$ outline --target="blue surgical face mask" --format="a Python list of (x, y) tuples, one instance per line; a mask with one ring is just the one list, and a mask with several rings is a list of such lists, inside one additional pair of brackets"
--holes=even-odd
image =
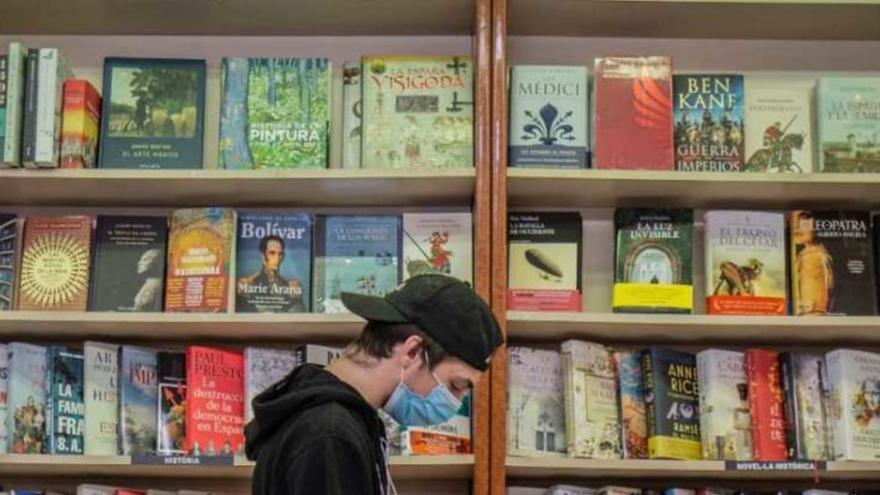
[(441, 424), (450, 420), (461, 407), (461, 401), (432, 373), (437, 384), (426, 397), (416, 393), (404, 383), (403, 377), (386, 403), (383, 409), (399, 423), (406, 426), (423, 426)]

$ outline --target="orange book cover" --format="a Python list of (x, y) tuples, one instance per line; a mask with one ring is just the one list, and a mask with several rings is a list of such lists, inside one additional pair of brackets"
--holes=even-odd
[(92, 220), (89, 216), (62, 216), (58, 217), (29, 217), (26, 223), (21, 264), (19, 302), (19, 309), (38, 311), (86, 311), (88, 294), (91, 252)]
[(92, 168), (96, 167), (101, 98), (94, 86), (86, 80), (78, 79), (64, 81), (63, 92), (62, 137), (61, 149), (60, 168)]

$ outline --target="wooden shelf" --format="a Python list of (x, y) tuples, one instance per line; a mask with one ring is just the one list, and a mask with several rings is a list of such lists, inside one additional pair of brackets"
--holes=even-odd
[(855, 40), (880, 40), (880, 3), (875, 0), (687, 0), (596, 0), (580, 1), (508, 0), (509, 34), (514, 35), (600, 36), (674, 38), (802, 39)]
[(515, 340), (538, 341), (558, 341), (570, 338), (596, 339), (602, 341), (647, 344), (661, 343), (680, 344), (778, 344), (827, 345), (831, 346), (880, 344), (880, 317), (806, 317), (784, 316), (771, 317), (751, 316), (635, 314), (603, 313), (522, 312), (510, 311), (508, 315), (508, 336)]
[(474, 168), (434, 170), (367, 169), (273, 170), (243, 171), (219, 170), (130, 170), (108, 169), (66, 170), (0, 170), (0, 181), (4, 186), (4, 193), (0, 197), (0, 205), (71, 206), (146, 206), (154, 207), (217, 206), (257, 207), (264, 206), (431, 206), (471, 205), (473, 201), (475, 174)]
[(709, 208), (786, 208), (799, 206), (844, 208), (848, 207), (869, 208), (880, 205), (880, 174), (819, 174), (714, 173), (614, 170), (583, 170), (508, 168), (509, 203), (512, 208), (559, 206), (576, 208), (628, 206), (651, 206)]

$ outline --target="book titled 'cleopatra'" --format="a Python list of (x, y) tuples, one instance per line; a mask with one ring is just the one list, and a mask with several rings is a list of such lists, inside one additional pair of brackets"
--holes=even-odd
[(508, 283), (508, 309), (531, 311), (580, 311), (582, 302), (581, 293), (582, 282), (581, 267), (582, 226), (580, 214), (576, 212), (515, 212), (508, 215), (509, 268)]
[(47, 432), (49, 439), (48, 454), (84, 454), (84, 361), (82, 353), (72, 351), (60, 346), (50, 346), (47, 358), (47, 383), (48, 387), (47, 406)]
[(241, 351), (197, 346), (189, 346), (186, 353), (186, 381), (188, 386), (186, 412), (186, 444), (191, 455), (232, 455), (238, 453), (243, 444), (244, 392), (244, 358)]
[(702, 441), (702, 459), (747, 461), (752, 459), (752, 440), (750, 408), (748, 398), (748, 380), (745, 365), (745, 357), (742, 352), (714, 349), (707, 349), (696, 354), (700, 403), (700, 429)]
[(97, 91), (89, 81), (82, 79), (72, 79), (64, 82), (63, 87), (62, 127), (61, 136), (61, 151), (59, 163), (59, 168), (95, 168), (97, 163), (97, 154), (101, 98)]
[(615, 312), (656, 312), (689, 313), (693, 310), (693, 211), (689, 209), (674, 210), (670, 209), (622, 208), (615, 210), (615, 281), (613, 291), (613, 308)]
[(119, 345), (88, 341), (84, 345), (85, 367), (84, 371), (85, 391), (84, 401), (85, 415), (85, 436), (87, 440), (84, 453), (88, 455), (116, 455), (118, 450), (119, 388), (118, 373)]
[(20, 273), (19, 309), (24, 310), (49, 311), (85, 311), (87, 306), (92, 237), (92, 218), (85, 216), (64, 216), (60, 217), (29, 217), (26, 224)]
[(812, 105), (815, 87), (815, 80), (781, 79), (770, 79), (756, 78), (749, 76), (745, 82), (745, 120), (748, 124), (745, 129), (745, 172), (812, 172), (814, 168), (814, 122)]
[(474, 70), (470, 57), (457, 56), (367, 56), (362, 59), (363, 75), (363, 116), (362, 167), (367, 168), (464, 168), (473, 167), (473, 114), (474, 108), (473, 85)]
[(326, 168), (328, 163), (331, 65), (327, 58), (250, 58), (230, 57), (223, 59), (221, 67), (222, 105), (220, 123), (220, 166), (229, 169), (298, 168)]
[(676, 170), (687, 171), (738, 172), (743, 170), (744, 156), (744, 125), (743, 121), (744, 85), (743, 75), (724, 74), (720, 75), (675, 75), (673, 79), (674, 103), (674, 129)]
[(120, 350), (119, 403), (119, 453), (123, 455), (152, 455), (156, 450), (158, 390), (157, 385), (157, 351), (147, 348), (125, 345)]
[(595, 62), (594, 103), (594, 131), (595, 143), (592, 167), (604, 169), (645, 169), (672, 170), (674, 166), (673, 139), (672, 64), (670, 57), (651, 56), (647, 57), (615, 57), (597, 58)]
[(588, 161), (588, 81), (587, 68), (583, 66), (541, 66), (521, 65), (511, 67), (510, 96), (510, 140), (509, 165), (515, 167), (586, 168)]
[(204, 60), (129, 58), (107, 57), (104, 62), (103, 88), (104, 100), (102, 107), (99, 164), (101, 168), (167, 169), (202, 169), (206, 66)]
[(473, 229), (471, 212), (462, 213), (404, 213), (402, 217), (403, 227), (403, 247), (404, 279), (427, 273), (438, 273), (452, 276), (472, 286), (473, 272)]
[(753, 459), (757, 461), (781, 461), (787, 459), (787, 443), (783, 407), (783, 392), (780, 380), (778, 352), (761, 349), (750, 349), (745, 352), (746, 367), (749, 384), (749, 400), (752, 425), (752, 449)]
[(566, 441), (563, 378), (560, 353), (556, 351), (523, 347), (512, 347), (508, 349), (509, 378), (507, 419), (507, 451), (509, 455), (536, 456), (560, 456), (566, 453)]
[(788, 458), (802, 460), (825, 460), (831, 458), (832, 441), (830, 437), (831, 431), (829, 423), (830, 392), (828, 374), (824, 356), (820, 354), (786, 352), (780, 354), (780, 379), (784, 392), (784, 407)]
[(792, 308), (795, 315), (876, 315), (875, 275), (872, 224), (869, 211), (818, 211), (794, 210), (790, 214)]
[(780, 213), (753, 211), (710, 211), (705, 214), (706, 235), (705, 240), (705, 259), (707, 302), (707, 314), (737, 314), (784, 315), (787, 310), (786, 259), (785, 252), (785, 217)]
[(177, 209), (171, 214), (168, 248), (166, 287), (165, 292), (165, 310), (171, 312), (226, 312), (228, 307), (230, 267), (232, 254), (234, 250), (236, 222), (234, 210), (226, 208)]
[(643, 459), (648, 457), (647, 435), (646, 408), (641, 367), (641, 357), (639, 352), (630, 350), (615, 350), (613, 354), (617, 372), (619, 389), (622, 436), (623, 457), (627, 459)]
[(826, 354), (826, 359), (831, 395), (831, 413), (830, 422), (833, 433), (833, 451), (835, 460), (852, 460), (875, 461), (880, 459), (880, 354), (857, 350), (839, 349)]
[(817, 118), (820, 156), (819, 167), (820, 172), (880, 172), (880, 90), (880, 77), (824, 77), (819, 79), (817, 94)]
[(46, 429), (47, 413), (46, 408), (47, 396), (46, 389), (47, 367), (47, 347), (17, 342), (12, 342), (7, 345), (9, 370), (8, 393), (8, 414), (6, 418), (9, 439), (8, 452), (15, 454), (39, 454), (48, 452)]
[(0, 213), (0, 311), (8, 311), (14, 308), (19, 285), (17, 277), (17, 272), (21, 238), (19, 230), (20, 222), (16, 215), (12, 214)]
[(698, 383), (696, 361), (693, 353), (656, 348), (652, 348), (642, 351), (643, 384), (645, 393), (648, 429), (648, 456), (652, 459), (671, 459), (692, 460), (701, 458), (701, 442)]

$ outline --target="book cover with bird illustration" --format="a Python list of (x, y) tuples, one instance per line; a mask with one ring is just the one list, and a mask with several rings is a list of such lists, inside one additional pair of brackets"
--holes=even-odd
[(674, 101), (674, 130), (676, 170), (687, 171), (738, 172), (743, 170), (744, 160), (744, 79), (742, 75), (726, 74), (675, 75), (673, 79)]

